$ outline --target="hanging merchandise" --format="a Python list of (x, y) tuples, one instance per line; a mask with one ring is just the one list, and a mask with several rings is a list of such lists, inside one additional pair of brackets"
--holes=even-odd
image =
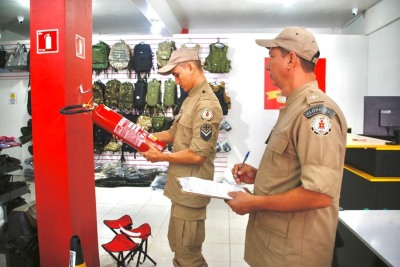
[(200, 46), (199, 44), (195, 44), (190, 41), (191, 42), (182, 45), (181, 48), (183, 48), (183, 47), (195, 50), (198, 54), (199, 56), (200, 54)]
[(131, 58), (130, 64), (130, 68), (134, 70), (136, 74), (136, 77), (139, 78), (141, 73), (145, 73), (145, 77), (149, 77), (152, 69), (154, 70), (153, 61), (153, 53), (150, 45), (143, 42), (140, 43), (135, 45), (132, 57)]
[(3, 45), (0, 45), (0, 68), (4, 68), (6, 64), (7, 58), (7, 53)]
[(106, 88), (106, 85), (99, 80), (98, 80), (93, 83), (92, 88), (93, 102), (99, 104), (104, 104), (104, 96)]
[(148, 143), (152, 145), (160, 151), (164, 150), (166, 145), (155, 136), (151, 134), (138, 125), (132, 122), (126, 118), (104, 105), (90, 104), (82, 104), (80, 105), (73, 105), (65, 107), (60, 110), (60, 113), (66, 115), (81, 113), (91, 112), (93, 122), (113, 135), (117, 138), (138, 150), (140, 152), (146, 152), (149, 148)]
[(179, 96), (176, 101), (176, 105), (173, 111), (173, 115), (175, 115), (175, 116), (179, 114), (181, 107), (184, 101), (188, 95), (189, 94), (185, 92), (183, 88), (179, 86)]
[(146, 102), (146, 106), (145, 109), (150, 108), (152, 108), (154, 113), (160, 109), (161, 105), (161, 81), (154, 78), (152, 80), (148, 81), (147, 86)]
[(165, 112), (169, 107), (171, 107), (173, 111), (176, 105), (177, 97), (177, 86), (173, 79), (171, 78), (170, 78), (164, 82), (164, 86), (163, 103), (163, 108)]
[(120, 41), (112, 45), (109, 56), (109, 61), (111, 66), (116, 70), (120, 70), (128, 68), (129, 63), (131, 56), (131, 52), (129, 46), (122, 40), (120, 40)]
[(219, 42), (218, 38), (218, 42), (210, 44), (210, 51), (208, 56), (206, 57), (204, 67), (207, 70), (212, 73), (227, 73), (230, 71), (231, 67), (231, 61), (227, 59), (227, 56), (228, 46), (224, 44)]
[(156, 53), (157, 57), (157, 65), (159, 69), (167, 64), (172, 52), (176, 50), (175, 42), (173, 41), (164, 41), (158, 44), (158, 49)]
[(27, 70), (28, 68), (27, 61), (27, 57), (28, 53), (26, 48), (24, 44), (21, 44), (17, 43), (13, 53), (11, 53), (7, 61), (5, 66), (7, 69), (14, 70)]
[(132, 83), (128, 81), (126, 81), (120, 84), (120, 85), (118, 97), (118, 107), (119, 111), (124, 113), (128, 113), (132, 112), (134, 101), (134, 87)]
[(99, 41), (98, 43), (92, 46), (92, 68), (96, 75), (98, 75), (102, 72), (106, 72), (108, 67), (109, 67), (109, 59), (110, 49), (109, 45), (102, 41)]
[(144, 110), (146, 103), (147, 86), (147, 82), (146, 80), (139, 77), (137, 81), (134, 86), (135, 87), (134, 94), (134, 107), (137, 113), (141, 114), (145, 111)]
[(216, 95), (220, 103), (223, 113), (223, 115), (227, 115), (228, 113), (228, 109), (232, 108), (231, 107), (231, 100), (229, 96), (227, 96), (225, 88), (225, 82), (220, 82), (222, 83), (218, 84), (214, 82), (215, 83), (209, 83), (209, 84)]
[(119, 96), (119, 92), (121, 83), (119, 80), (115, 79), (111, 80), (110, 80), (106, 83), (106, 87), (104, 95), (104, 104), (109, 107), (113, 109), (117, 109), (118, 105)]

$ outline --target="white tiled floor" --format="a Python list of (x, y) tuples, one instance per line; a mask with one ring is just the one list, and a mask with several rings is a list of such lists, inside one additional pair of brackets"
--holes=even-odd
[[(151, 225), (152, 231), (152, 237), (149, 241), (149, 250), (148, 254), (157, 262), (157, 266), (167, 267), (171, 267), (173, 255), (169, 247), (167, 237), (167, 231), (169, 218), (170, 200), (163, 196), (163, 191), (159, 190), (153, 190), (147, 187), (131, 187), (109, 188), (101, 188), (97, 187), (96, 191), (98, 220), (99, 248), (101, 267), (108, 267), (115, 266), (115, 261), (102, 249), (100, 245), (110, 241), (114, 235), (103, 223), (103, 219), (116, 219), (125, 214), (129, 214), (133, 219), (134, 225), (138, 226), (146, 221)], [(247, 222), (247, 216), (239, 216), (232, 212), (223, 200), (213, 198), (207, 209), (206, 232), (206, 239), (203, 245), (204, 255), (210, 267), (243, 267), (248, 266), (243, 260), (244, 241), (245, 229)], [(153, 266), (151, 262), (147, 260), (142, 266), (144, 267)], [(131, 262), (130, 266), (135, 266), (136, 262)]]
[[(170, 200), (163, 196), (163, 190), (153, 190), (149, 187), (124, 187), (110, 188), (96, 187), (97, 216), (99, 245), (100, 267), (115, 267), (116, 263), (107, 252), (106, 253), (100, 245), (110, 241), (115, 234), (103, 224), (103, 219), (116, 219), (125, 214), (129, 214), (133, 218), (134, 226), (138, 226), (145, 222), (150, 224), (152, 231), (152, 236), (149, 240), (148, 254), (157, 262), (157, 266), (164, 267), (172, 267), (172, 261), (173, 255), (169, 247), (167, 237), (167, 231), (169, 219)], [(245, 228), (247, 223), (247, 216), (240, 216), (232, 212), (225, 202), (219, 199), (212, 199), (207, 211), (206, 230), (206, 237), (203, 247), (203, 254), (208, 263), (209, 267), (244, 267), (248, 266), (243, 260)], [(28, 202), (35, 199), (33, 182), (30, 182), (31, 194), (23, 196)], [(149, 267), (153, 265), (148, 259), (141, 267)], [(132, 261), (129, 266), (136, 266), (136, 262)]]

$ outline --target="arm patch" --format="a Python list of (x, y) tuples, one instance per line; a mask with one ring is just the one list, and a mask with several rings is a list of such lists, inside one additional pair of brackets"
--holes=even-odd
[(314, 115), (321, 114), (325, 115), (330, 118), (334, 117), (336, 114), (336, 112), (332, 109), (323, 105), (317, 105), (319, 106), (314, 106), (309, 108), (305, 111), (303, 112), (304, 116), (308, 118), (308, 119), (314, 116)]

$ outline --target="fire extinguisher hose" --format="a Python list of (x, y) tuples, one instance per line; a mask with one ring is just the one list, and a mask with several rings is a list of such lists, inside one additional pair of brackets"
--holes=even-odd
[(94, 109), (93, 108), (86, 104), (76, 104), (78, 105), (74, 105), (66, 106), (59, 111), (61, 114), (68, 115), (82, 113), (90, 112)]

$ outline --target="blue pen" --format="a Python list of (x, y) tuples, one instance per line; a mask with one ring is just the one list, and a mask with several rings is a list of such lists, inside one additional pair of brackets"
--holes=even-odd
[(240, 170), (248, 158), (250, 151), (248, 151), (245, 156), (243, 161), (240, 166), (239, 168)]

